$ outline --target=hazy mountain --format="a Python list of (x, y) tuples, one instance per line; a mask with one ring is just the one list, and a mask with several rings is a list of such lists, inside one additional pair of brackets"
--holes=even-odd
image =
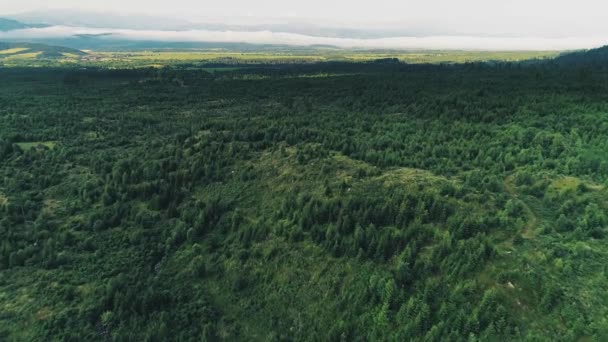
[(268, 19), (270, 23), (255, 23), (231, 24), (212, 22), (195, 22), (172, 18), (136, 15), (124, 15), (109, 13), (104, 13), (68, 10), (54, 10), (52, 11), (40, 11), (11, 15), (10, 18), (26, 22), (66, 26), (97, 28), (129, 29), (138, 30), (171, 30), (175, 31), (196, 30), (229, 31), (266, 31), (291, 33), (317, 37), (367, 39), (405, 36), (416, 37), (446, 34), (456, 34), (434, 29), (418, 28), (414, 27), (406, 29), (364, 29), (349, 27), (340, 27), (287, 19)]
[(0, 18), (0, 31), (7, 31), (21, 29), (32, 28), (41, 27), (45, 27), (46, 25), (37, 24), (33, 25), (32, 24), (28, 24), (15, 20), (10, 19)]
[(182, 20), (166, 18), (135, 15), (126, 15), (70, 10), (51, 10), (47, 11), (28, 12), (9, 16), (10, 18), (26, 22), (32, 22), (53, 25), (98, 28), (137, 29), (138, 30), (178, 30), (187, 29), (191, 23)]

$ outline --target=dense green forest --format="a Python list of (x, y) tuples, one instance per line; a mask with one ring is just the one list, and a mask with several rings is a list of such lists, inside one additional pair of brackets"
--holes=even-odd
[(259, 341), (520, 341), (604, 341), (608, 339), (608, 229), (608, 71), (550, 64), (518, 64), (408, 65), (383, 60), (377, 63), (327, 63), (216, 70), (170, 68), (118, 70), (70, 68), (0, 68), (0, 340), (13, 341), (203, 341), (226, 340)]

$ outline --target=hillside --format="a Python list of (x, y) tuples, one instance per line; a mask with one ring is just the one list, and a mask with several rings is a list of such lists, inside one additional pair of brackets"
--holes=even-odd
[(72, 58), (86, 56), (85, 52), (75, 49), (64, 47), (47, 45), (43, 44), (29, 43), (0, 42), (0, 61), (14, 59), (37, 59), (41, 60), (48, 59)]
[(40, 25), (26, 24), (19, 21), (13, 20), (12, 19), (0, 18), (0, 31), (8, 31), (20, 29), (33, 28), (40, 27), (44, 27), (47, 25)]
[(566, 66), (581, 66), (604, 67), (608, 67), (608, 46), (604, 46), (599, 48), (562, 54), (562, 55), (555, 59), (555, 63)]

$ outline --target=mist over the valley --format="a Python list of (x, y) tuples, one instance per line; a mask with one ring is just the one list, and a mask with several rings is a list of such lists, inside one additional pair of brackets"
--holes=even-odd
[(605, 45), (608, 40), (608, 33), (601, 21), (582, 23), (570, 23), (566, 27), (556, 20), (544, 21), (543, 25), (525, 25), (514, 19), (508, 31), (502, 24), (485, 23), (484, 18), (471, 18), (471, 23), (457, 16), (430, 23), (421, 18), (381, 23), (357, 23), (354, 19), (348, 20), (337, 18), (333, 20), (305, 17), (215, 16), (195, 18), (127, 13), (120, 14), (108, 12), (61, 9), (48, 9), (0, 16), (13, 20), (3, 29), (0, 21), (0, 40), (66, 44), (74, 48), (102, 48), (106, 46), (118, 47), (121, 41), (130, 46), (135, 42), (155, 42), (157, 47), (163, 43), (236, 43), (301, 46), (324, 45), (343, 48), (382, 49), (479, 50), (563, 50), (587, 49)]
[(355, 38), (325, 37), (286, 32), (275, 32), (267, 30), (253, 31), (185, 30), (146, 30), (60, 26), (29, 28), (0, 32), (0, 40), (23, 41), (38, 41), (76, 38), (87, 36), (100, 42), (109, 42), (118, 40), (129, 41), (188, 42), (235, 43), (305, 46), (314, 45), (328, 45), (342, 48), (407, 49), (497, 50), (564, 50), (590, 48), (599, 46), (608, 41), (607, 37), (582, 37), (560, 38), (456, 36), (441, 35), (437, 36), (369, 38)]

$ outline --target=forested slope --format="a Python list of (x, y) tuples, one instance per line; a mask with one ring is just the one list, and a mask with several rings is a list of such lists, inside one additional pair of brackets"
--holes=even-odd
[(562, 54), (562, 55), (555, 59), (555, 61), (558, 65), (567, 66), (584, 67), (598, 69), (605, 69), (608, 64), (608, 46), (604, 46), (604, 47)]
[(330, 64), (304, 67), (290, 66), (214, 73), (160, 69), (100, 71), (0, 69), (0, 305), (0, 339), (9, 340), (380, 340), (602, 340), (608, 338), (607, 258), (608, 74), (535, 67), (348, 65)]

